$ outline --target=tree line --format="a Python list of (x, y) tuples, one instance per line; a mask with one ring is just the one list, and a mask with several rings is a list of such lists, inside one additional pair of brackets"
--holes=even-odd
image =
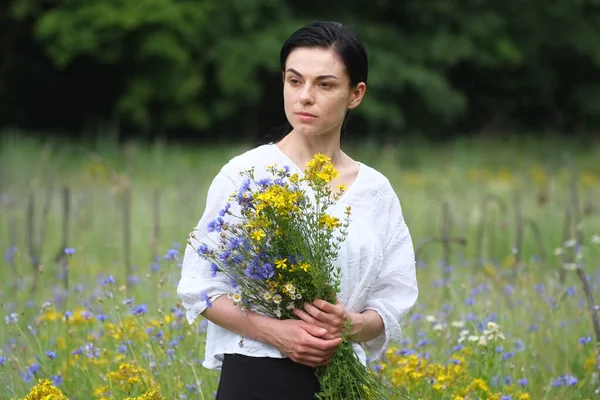
[(312, 19), (338, 20), (355, 29), (366, 45), (370, 61), (368, 92), (364, 102), (352, 115), (350, 128), (385, 140), (408, 132), (431, 137), (470, 132), (587, 132), (591, 134), (600, 127), (600, 2), (596, 0), (437, 0), (429, 1), (353, 0), (339, 1), (243, 0), (7, 0), (0, 7), (0, 127), (95, 135), (111, 130), (146, 137), (169, 134), (209, 139), (215, 137), (258, 137), (284, 123), (279, 58), (280, 47), (289, 34)]

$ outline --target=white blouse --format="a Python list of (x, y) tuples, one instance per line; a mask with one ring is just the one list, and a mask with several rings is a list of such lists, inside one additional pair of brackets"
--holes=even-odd
[[(400, 324), (404, 316), (414, 305), (418, 296), (414, 251), (411, 237), (403, 216), (399, 200), (388, 179), (381, 173), (361, 162), (357, 178), (328, 211), (342, 220), (346, 206), (351, 205), (351, 220), (347, 238), (342, 244), (336, 262), (342, 269), (341, 291), (338, 298), (348, 311), (358, 313), (368, 309), (375, 310), (382, 318), (385, 329), (378, 337), (361, 345), (354, 343), (354, 350), (366, 366), (366, 349), (371, 360), (377, 360), (383, 355), (390, 342), (399, 342), (402, 335)], [(196, 240), (203, 243), (209, 238), (216, 238), (217, 233), (207, 231), (207, 224), (217, 217), (219, 212), (226, 204), (231, 193), (238, 190), (245, 178), (238, 173), (247, 168), (255, 167), (255, 180), (270, 176), (266, 169), (267, 165), (289, 166), (292, 171), (302, 175), (303, 171), (274, 144), (259, 146), (235, 157), (223, 166), (212, 182), (208, 192), (205, 210), (196, 228)], [(207, 308), (206, 293), (213, 302), (220, 296), (232, 291), (228, 278), (218, 274), (213, 278), (208, 262), (200, 257), (189, 243), (185, 250), (177, 292), (186, 310), (186, 316), (190, 325)], [(243, 347), (239, 346), (240, 336), (208, 321), (203, 367), (220, 370), (224, 354), (235, 353), (251, 356), (283, 358), (283, 354), (273, 347), (245, 337)], [(199, 243), (193, 242), (194, 247), (198, 248)]]

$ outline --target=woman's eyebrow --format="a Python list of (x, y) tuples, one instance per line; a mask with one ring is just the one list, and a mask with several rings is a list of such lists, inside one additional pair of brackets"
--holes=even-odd
[[(328, 79), (339, 79), (334, 75), (320, 75), (316, 77), (317, 80)], [(288, 68), (286, 72), (290, 72), (295, 74), (299, 76), (300, 77), (304, 77), (299, 72), (292, 68)]]

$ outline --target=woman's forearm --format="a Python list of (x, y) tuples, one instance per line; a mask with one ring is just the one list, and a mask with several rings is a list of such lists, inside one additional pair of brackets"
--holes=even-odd
[(277, 321), (276, 319), (251, 311), (242, 310), (239, 306), (234, 306), (231, 299), (224, 295), (214, 301), (211, 307), (207, 308), (202, 314), (205, 318), (218, 325), (230, 331), (247, 338), (267, 344), (271, 344), (272, 335), (271, 334), (274, 330), (274, 325)]
[(352, 313), (351, 318), (352, 334), (355, 335), (355, 341), (360, 343), (369, 341), (379, 336), (384, 331), (384, 326), (382, 318), (376, 311), (370, 309), (360, 313)]

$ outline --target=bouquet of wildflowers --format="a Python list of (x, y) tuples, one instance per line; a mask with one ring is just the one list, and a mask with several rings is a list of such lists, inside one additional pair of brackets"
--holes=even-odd
[[(195, 249), (200, 257), (208, 260), (213, 276), (225, 273), (231, 284), (230, 298), (236, 306), (281, 319), (298, 319), (292, 309), (301, 308), (305, 301), (311, 302), (318, 298), (335, 304), (340, 288), (341, 269), (334, 265), (341, 243), (345, 240), (352, 210), (347, 206), (343, 220), (328, 214), (328, 208), (334, 204), (346, 190), (342, 185), (334, 196), (328, 185), (338, 174), (327, 156), (318, 153), (308, 164), (302, 177), (291, 173), (288, 167), (268, 166), (267, 171), (273, 176), (255, 181), (254, 169), (241, 171), (245, 183), (230, 198), (218, 217), (209, 223), (207, 231), (220, 233), (218, 243), (200, 243)], [(352, 339), (348, 322), (346, 333), (330, 364), (317, 368), (317, 375), (321, 388), (318, 399), (388, 399), (392, 393), (404, 395), (403, 391), (384, 382), (362, 364), (352, 348)], [(239, 216), (232, 212), (232, 202), (239, 206)], [(192, 231), (189, 242), (197, 238)], [(210, 299), (204, 294), (205, 300), (210, 304)]]

